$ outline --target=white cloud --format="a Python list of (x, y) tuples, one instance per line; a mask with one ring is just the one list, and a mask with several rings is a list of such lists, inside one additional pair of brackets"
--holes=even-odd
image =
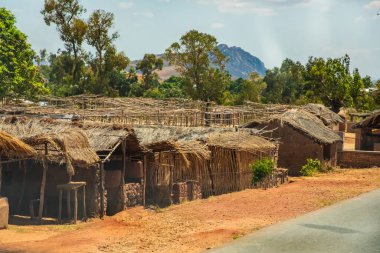
[(196, 1), (200, 4), (215, 5), (218, 9), (220, 12), (229, 13), (245, 14), (248, 13), (254, 14), (269, 15), (274, 15), (276, 14), (274, 10), (272, 8), (268, 7), (262, 7), (256, 4), (251, 1), (245, 0), (198, 0)]
[(142, 12), (134, 12), (133, 15), (136, 16), (140, 16), (148, 18), (153, 18), (155, 16), (153, 12), (149, 11), (146, 11)]
[(131, 8), (134, 4), (133, 2), (120, 2), (119, 4), (120, 8), (127, 9)]
[(365, 4), (365, 8), (370, 9), (380, 9), (380, 0), (374, 0), (370, 2), (366, 5)]
[(226, 26), (222, 23), (212, 23), (211, 26), (212, 29), (221, 29), (225, 27)]

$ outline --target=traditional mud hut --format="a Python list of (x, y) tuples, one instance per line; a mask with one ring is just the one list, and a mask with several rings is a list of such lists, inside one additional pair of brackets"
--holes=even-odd
[(247, 128), (254, 128), (261, 129), (264, 135), (268, 137), (279, 141), (278, 166), (289, 169), (289, 175), (299, 175), (301, 167), (305, 164), (307, 159), (311, 158), (330, 163), (334, 167), (337, 162), (337, 151), (342, 149), (342, 138), (332, 130), (324, 125), (316, 116), (306, 111), (299, 109), (292, 109), (278, 116), (272, 116), (268, 122), (252, 122), (244, 126)]
[(355, 149), (358, 150), (376, 151), (380, 151), (380, 111), (375, 111), (359, 123), (353, 125), (352, 128), (355, 129), (356, 135), (356, 140)]
[[(270, 142), (257, 136), (250, 135), (248, 131), (234, 132), (234, 129), (212, 128), (200, 128), (156, 127), (136, 127), (135, 130), (142, 143), (150, 152), (148, 156), (147, 185), (147, 196), (153, 203), (157, 203), (161, 205), (167, 205), (174, 201), (169, 197), (174, 193), (173, 187), (182, 182), (186, 184), (195, 182), (199, 185), (202, 197), (237, 191), (251, 187), (252, 174), (249, 170), (249, 164), (259, 159), (266, 157), (274, 158), (276, 154), (276, 146)], [(158, 196), (160, 200), (148, 194), (159, 192)]]
[[(208, 162), (210, 158), (207, 147), (196, 141), (186, 141), (188, 142), (168, 140), (147, 144), (146, 147), (149, 151), (147, 158), (146, 181), (147, 179), (146, 197), (149, 204), (157, 204), (161, 206), (166, 206), (172, 203), (179, 203), (183, 201), (183, 198), (192, 200), (201, 197), (202, 192), (211, 187), (208, 168)], [(203, 191), (199, 188), (197, 192), (191, 196), (182, 196), (180, 201), (181, 195), (188, 195), (187, 189), (182, 189), (182, 192), (178, 192), (177, 196), (172, 197), (174, 188), (186, 188), (190, 184), (192, 185), (188, 187), (201, 187)]]
[[(113, 214), (124, 209), (128, 203), (127, 194), (128, 183), (138, 182), (141, 189), (141, 170), (137, 176), (136, 170), (141, 167), (136, 167), (137, 161), (143, 160), (143, 153), (132, 130), (126, 127), (107, 124), (85, 123), (73, 123), (48, 119), (36, 119), (22, 118), (22, 120), (10, 121), (5, 120), (0, 124), (0, 128), (13, 133), (32, 145), (42, 153), (47, 152), (46, 159), (52, 163), (47, 171), (46, 182), (48, 215), (56, 214), (58, 195), (57, 185), (61, 185), (71, 181), (86, 183), (86, 205), (87, 213), (91, 216), (101, 216), (105, 213)], [(28, 187), (36, 189), (35, 184), (42, 165), (32, 165), (38, 167), (28, 178)], [(22, 174), (14, 177), (15, 181), (12, 185), (14, 186), (21, 181)], [(68, 195), (62, 198), (67, 203), (72, 202)], [(29, 193), (33, 196), (34, 192), (30, 189)], [(69, 208), (65, 214), (70, 215)]]
[(275, 144), (261, 137), (252, 135), (244, 130), (239, 132), (216, 133), (209, 135), (206, 141), (208, 147), (211, 152), (210, 171), (210, 176), (212, 183), (212, 195), (217, 195), (246, 189), (252, 187), (252, 173), (249, 166), (256, 161), (265, 158), (276, 160), (277, 152), (277, 148)]
[(0, 131), (0, 229), (4, 228), (8, 225), (9, 209), (8, 199), (2, 186), (3, 178), (3, 167), (9, 167), (9, 164), (18, 163), (24, 161), (37, 155), (37, 152), (33, 148), (21, 141), (5, 132)]

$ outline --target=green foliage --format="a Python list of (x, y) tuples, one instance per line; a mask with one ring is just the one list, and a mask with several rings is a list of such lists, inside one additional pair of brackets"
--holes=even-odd
[(83, 75), (81, 68), (83, 61), (82, 46), (88, 28), (86, 22), (79, 17), (86, 11), (79, 3), (78, 0), (45, 0), (44, 9), (40, 12), (44, 16), (44, 20), (47, 25), (55, 24), (60, 37), (64, 44), (67, 53), (73, 56), (73, 59), (71, 63), (71, 69), (66, 73), (70, 73), (71, 77), (71, 81), (73, 85), (77, 85)]
[(271, 159), (267, 158), (258, 161), (253, 164), (250, 165), (250, 169), (251, 169), (253, 173), (253, 177), (252, 181), (254, 185), (266, 178), (266, 177), (272, 173), (275, 168), (274, 163)]
[(244, 101), (259, 102), (261, 102), (261, 95), (263, 91), (266, 87), (266, 84), (258, 74), (254, 72), (253, 74), (252, 72), (248, 80), (244, 80), (241, 85), (239, 93), (235, 104), (243, 104)]
[(307, 163), (301, 168), (300, 172), (302, 176), (312, 176), (317, 172), (321, 170), (321, 163), (318, 159), (312, 160), (314, 159), (307, 159)]
[(230, 76), (224, 69), (226, 58), (217, 47), (218, 44), (216, 38), (208, 34), (202, 33), (195, 30), (192, 30), (181, 37), (180, 42), (173, 43), (166, 51), (165, 57), (169, 60), (170, 64), (176, 66), (177, 70), (185, 80), (184, 84), (184, 88), (187, 94), (194, 99), (199, 99), (205, 101), (214, 101), (221, 102), (223, 95), (230, 81)]
[(289, 59), (285, 59), (282, 64), (281, 68), (275, 68), (272, 70), (268, 70), (264, 78), (264, 82), (268, 85), (267, 86), (263, 93), (264, 98), (264, 102), (269, 103), (296, 104), (300, 99), (304, 91), (305, 83), (304, 76), (305, 72), (305, 68), (302, 64), (298, 62), (294, 62)]
[(43, 85), (43, 80), (38, 67), (34, 65), (34, 60), (36, 60), (36, 53), (31, 48), (30, 44), (28, 44), (26, 35), (21, 32), (15, 25), (16, 21), (11, 12), (4, 8), (0, 8), (0, 88), (0, 97), (3, 98), (7, 96), (13, 98), (24, 97), (32, 99), (41, 94), (46, 94), (50, 91)]
[(159, 83), (158, 80), (158, 76), (156, 72), (154, 71), (161, 70), (162, 70), (163, 66), (163, 61), (161, 58), (157, 58), (154, 54), (145, 54), (143, 60), (137, 63), (136, 69), (141, 71), (142, 72), (144, 88), (146, 90), (157, 87)]

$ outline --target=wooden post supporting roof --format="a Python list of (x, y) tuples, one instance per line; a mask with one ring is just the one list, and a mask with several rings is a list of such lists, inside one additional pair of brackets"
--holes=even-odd
[(121, 205), (122, 205), (121, 208), (123, 211), (125, 208), (125, 200), (126, 198), (124, 190), (125, 181), (126, 165), (126, 141), (125, 138), (122, 142), (122, 171), (120, 181)]
[(100, 162), (100, 218), (103, 218), (105, 210), (104, 209), (105, 205), (104, 200), (104, 163), (102, 162)]
[(40, 194), (39, 211), (39, 216), (38, 216), (41, 223), (43, 212), (44, 203), (45, 195), (46, 175), (47, 173), (47, 160), (46, 155), (47, 157), (48, 153), (47, 143), (45, 143), (45, 155), (43, 159), (43, 170), (42, 181), (40, 190)]

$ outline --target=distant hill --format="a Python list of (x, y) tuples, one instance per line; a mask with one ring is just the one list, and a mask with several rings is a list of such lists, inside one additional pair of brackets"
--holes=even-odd
[[(261, 76), (265, 76), (266, 69), (264, 63), (260, 59), (245, 51), (239, 47), (230, 47), (224, 44), (220, 44), (218, 47), (219, 49), (229, 60), (226, 65), (226, 69), (231, 75), (233, 79), (242, 78), (247, 78), (251, 72), (258, 72)], [(172, 76), (178, 76), (174, 66), (170, 66), (166, 60), (164, 64), (163, 70), (157, 72), (161, 80), (165, 80)], [(131, 66), (135, 67), (138, 61), (138, 60), (131, 62)], [(159, 57), (163, 57), (163, 53), (156, 56)]]
[(226, 65), (227, 71), (235, 78), (247, 78), (251, 72), (256, 72), (262, 76), (264, 76), (266, 71), (265, 65), (260, 59), (256, 57), (239, 47), (230, 47), (224, 44), (220, 44), (218, 47), (219, 49), (229, 60)]

